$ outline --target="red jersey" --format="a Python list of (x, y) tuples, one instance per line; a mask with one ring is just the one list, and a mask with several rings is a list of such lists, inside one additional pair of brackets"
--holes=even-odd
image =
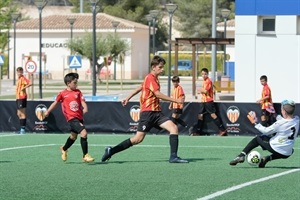
[(62, 110), (63, 113), (67, 121), (69, 121), (72, 119), (76, 118), (79, 120), (83, 120), (83, 112), (81, 104), (82, 101), (86, 101), (85, 100), (80, 90), (77, 90), (79, 89), (69, 91), (69, 90), (66, 89), (62, 91), (57, 95), (56, 100), (57, 102), (61, 102)]
[[(183, 89), (179, 84), (176, 88), (175, 86), (172, 92), (172, 97), (176, 99), (181, 98), (179, 97), (184, 97), (185, 95)], [(173, 101), (172, 106), (172, 108), (175, 109), (183, 109), (183, 104), (174, 103)]]
[(264, 109), (268, 108), (269, 107), (269, 103), (273, 104), (271, 103), (273, 103), (272, 100), (271, 90), (269, 86), (267, 85), (269, 84), (265, 84), (263, 87), (262, 94), (261, 93), (262, 98), (264, 98), (268, 96), (269, 96), (269, 98), (264, 100), (261, 104), (261, 108)]
[(146, 111), (161, 111), (160, 103), (159, 99), (155, 96), (154, 92), (155, 92), (160, 90), (160, 86), (159, 81), (153, 74), (149, 73), (145, 78), (143, 83), (142, 84), (142, 92), (140, 98), (140, 102), (141, 112)]
[(208, 92), (205, 94), (202, 93), (201, 100), (203, 102), (212, 102), (214, 97), (213, 96), (213, 89), (212, 80), (211, 82), (210, 78), (205, 79), (207, 80), (203, 80), (202, 88)]
[(18, 79), (17, 81), (16, 88), (16, 99), (26, 99), (27, 97), (27, 95), (26, 90), (22, 90), (23, 88), (29, 84), (30, 84), (30, 80), (25, 77), (26, 76), (21, 75)]

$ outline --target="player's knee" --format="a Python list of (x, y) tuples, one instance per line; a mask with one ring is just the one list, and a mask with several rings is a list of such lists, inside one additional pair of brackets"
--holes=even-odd
[(76, 140), (78, 135), (74, 133), (71, 133), (70, 139), (75, 140)]

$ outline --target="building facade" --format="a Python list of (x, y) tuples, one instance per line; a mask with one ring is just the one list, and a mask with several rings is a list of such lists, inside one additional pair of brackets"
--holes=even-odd
[(261, 75), (267, 75), (269, 85), (271, 88), (274, 102), (280, 102), (284, 99), (292, 99), (300, 103), (300, 0), (236, 0), (235, 33), (235, 101), (240, 102), (253, 102), (260, 98), (262, 87), (259, 80)]

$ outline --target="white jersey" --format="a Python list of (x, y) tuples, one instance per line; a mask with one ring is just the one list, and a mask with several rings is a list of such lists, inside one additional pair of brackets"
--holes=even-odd
[(270, 126), (269, 127), (265, 127), (260, 124), (255, 125), (255, 128), (260, 131), (263, 135), (271, 135), (275, 133), (277, 133), (272, 137), (269, 142), (272, 149), (279, 153), (283, 155), (290, 156), (293, 152), (293, 147), (294, 143), (299, 131), (299, 118), (298, 116), (294, 116), (294, 118), (290, 119), (286, 119), (281, 116), (277, 116), (277, 121)]

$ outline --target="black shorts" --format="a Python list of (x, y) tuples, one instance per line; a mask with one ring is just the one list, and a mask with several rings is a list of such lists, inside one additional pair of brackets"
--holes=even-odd
[(85, 130), (85, 126), (83, 125), (83, 121), (81, 120), (77, 120), (79, 119), (76, 118), (72, 119), (69, 121), (68, 122), (70, 126), (70, 131), (71, 131), (77, 134), (81, 134), (80, 133), (84, 128)]
[(272, 114), (265, 109), (262, 109), (261, 111), (261, 115), (264, 116), (270, 117), (271, 115)]
[(183, 109), (173, 109), (173, 113), (178, 114), (182, 114), (183, 113)]
[(27, 106), (27, 99), (16, 99), (16, 101), (17, 109), (26, 108)]
[(199, 114), (210, 113), (208, 114), (216, 113), (216, 109), (214, 105), (214, 102), (202, 102), (201, 101), (200, 106)]
[(290, 156), (283, 155), (275, 151), (271, 146), (269, 142), (269, 141), (271, 138), (271, 137), (266, 135), (262, 135), (260, 136), (256, 136), (256, 139), (259, 144), (262, 148), (263, 150), (267, 150), (272, 153), (276, 155), (276, 157), (281, 158), (287, 158)]
[(149, 132), (151, 128), (156, 127), (154, 128), (161, 129), (160, 126), (161, 124), (171, 119), (163, 115), (161, 111), (145, 111), (140, 113), (140, 118), (138, 126), (137, 131), (142, 132)]

